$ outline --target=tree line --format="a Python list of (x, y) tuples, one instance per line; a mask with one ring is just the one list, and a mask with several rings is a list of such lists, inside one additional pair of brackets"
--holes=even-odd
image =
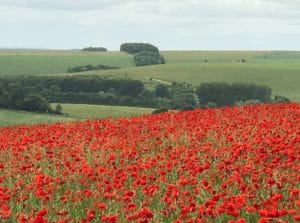
[(92, 65), (88, 65), (72, 67), (68, 68), (67, 71), (69, 73), (83, 72), (88, 71), (102, 70), (106, 70), (119, 69), (119, 67), (115, 66), (104, 65), (100, 64), (102, 65), (95, 65), (97, 66)]
[(36, 76), (0, 77), (0, 107), (22, 110), (55, 113), (61, 113), (61, 106), (53, 110), (50, 107), (50, 102), (61, 103), (95, 104), (104, 105), (116, 105), (146, 107), (158, 108), (163, 110), (170, 109), (178, 109), (187, 110), (199, 107), (201, 108), (239, 105), (272, 102), (289, 102), (288, 98), (276, 95), (274, 99), (270, 98), (272, 90), (269, 87), (251, 84), (239, 83), (227, 84), (229, 83), (204, 83), (195, 89), (190, 84), (174, 82), (170, 85), (159, 84), (152, 90), (147, 89), (142, 81), (137, 80), (127, 79), (114, 79), (114, 78), (92, 75), (88, 76), (79, 75), (75, 76)]
[(82, 51), (91, 52), (107, 52), (107, 49), (103, 47), (85, 47), (87, 48), (83, 48)]

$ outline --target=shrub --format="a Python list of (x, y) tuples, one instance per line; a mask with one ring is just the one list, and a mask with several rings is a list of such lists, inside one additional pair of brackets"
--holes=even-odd
[(261, 101), (259, 100), (246, 100), (244, 103), (244, 105), (254, 105), (261, 104)]
[(169, 90), (168, 92), (168, 88), (167, 86), (162, 84), (158, 84), (157, 86), (156, 84), (155, 91), (156, 96), (161, 97), (166, 97), (166, 98), (170, 97)]
[(189, 104), (184, 105), (181, 109), (183, 111), (189, 111), (194, 110), (194, 106), (193, 105), (188, 103)]
[(235, 106), (238, 106), (239, 107), (244, 105), (244, 102), (242, 101), (237, 101), (236, 103), (235, 101)]
[(164, 107), (162, 108), (160, 108), (153, 111), (152, 114), (158, 114), (166, 112), (168, 112), (168, 109)]
[(9, 108), (11, 101), (10, 95), (9, 94), (1, 83), (0, 84), (0, 108)]
[(217, 106), (218, 105), (214, 102), (208, 102), (206, 105), (207, 108), (216, 108)]
[(67, 72), (70, 73), (81, 72), (97, 70), (105, 70), (118, 69), (120, 68), (116, 66), (102, 65), (95, 66), (91, 65), (87, 65), (83, 66), (79, 66), (68, 68)]
[(62, 106), (59, 104), (57, 104), (55, 108), (55, 114), (63, 115), (61, 114), (63, 114), (62, 110)]
[(235, 102), (235, 106), (239, 106), (252, 105), (257, 105), (263, 103), (259, 100), (254, 100), (256, 99), (252, 100), (247, 100), (243, 102), (244, 101), (239, 101)]
[(54, 93), (57, 92), (61, 92), (60, 86), (59, 88), (57, 85), (51, 85), (49, 89), (50, 91)]
[(284, 96), (275, 95), (274, 100), (276, 103), (288, 103), (292, 101), (288, 98)]
[(43, 97), (39, 95), (34, 94), (30, 94), (26, 96), (22, 104), (22, 109), (27, 110), (25, 111), (30, 111), (47, 112), (51, 112), (50, 103)]
[(142, 66), (151, 65), (160, 64), (164, 64), (165, 62), (164, 58), (158, 53), (154, 52), (147, 51), (143, 51), (143, 52), (136, 53), (134, 56), (134, 62), (135, 66)]

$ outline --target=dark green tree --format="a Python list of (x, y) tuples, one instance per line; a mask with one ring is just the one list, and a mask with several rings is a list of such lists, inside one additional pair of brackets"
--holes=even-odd
[(0, 108), (9, 108), (11, 105), (11, 98), (9, 94), (1, 83), (0, 84)]
[(55, 113), (58, 114), (63, 114), (62, 110), (62, 106), (59, 104), (57, 104), (55, 108)]
[(158, 48), (151, 44), (147, 43), (123, 43), (120, 47), (120, 51), (126, 52), (130, 54), (135, 54), (144, 51), (156, 53), (160, 53), (159, 52)]
[(25, 90), (20, 83), (10, 83), (8, 87), (8, 91), (10, 95), (12, 106), (12, 108), (18, 109), (20, 108), (23, 101), (26, 95), (26, 91)]
[(162, 98), (166, 97), (166, 98), (170, 97), (169, 91), (167, 86), (162, 84), (157, 84), (159, 85), (156, 85), (155, 89), (155, 93), (157, 97), (164, 97)]
[(22, 109), (27, 110), (25, 111), (43, 112), (51, 112), (50, 103), (43, 97), (39, 95), (32, 94), (28, 94), (30, 95), (27, 95), (22, 103)]
[(164, 58), (158, 53), (154, 52), (145, 51), (137, 53), (134, 56), (134, 62), (135, 66), (144, 66), (149, 65), (164, 64), (165, 62)]

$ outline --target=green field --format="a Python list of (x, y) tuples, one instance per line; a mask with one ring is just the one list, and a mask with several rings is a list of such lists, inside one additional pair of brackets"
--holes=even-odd
[[(150, 114), (155, 109), (147, 108), (132, 107), (118, 106), (113, 106), (91, 105), (69, 104), (61, 104), (63, 108), (63, 112), (68, 114), (61, 116), (55, 115), (41, 114), (26, 112), (8, 110), (4, 109), (0, 109), (0, 126), (6, 126), (24, 124), (32, 124), (54, 122), (71, 121), (85, 119), (98, 119), (112, 117), (114, 118), (119, 117), (123, 117), (136, 116), (144, 114)], [(55, 107), (56, 103), (51, 106)]]
[(34, 113), (17, 111), (8, 110), (4, 109), (0, 109), (0, 126), (6, 126), (24, 124), (31, 124), (44, 123), (53, 122), (70, 121), (75, 120), (69, 117), (53, 115), (43, 114)]
[(114, 52), (92, 52), (70, 51), (38, 51), (20, 50), (16, 51), (10, 50), (0, 50), (0, 75), (39, 75), (54, 74), (66, 72), (69, 67), (74, 67), (74, 66), (91, 64), (92, 65), (99, 65), (99, 64), (123, 67), (128, 67), (132, 66), (132, 56), (124, 53)]
[[(80, 119), (89, 119), (102, 118), (113, 117), (113, 118), (117, 117), (121, 117), (136, 116), (144, 114), (148, 114), (152, 113), (154, 109), (150, 108), (129, 107), (123, 106), (112, 106), (96, 105), (74, 104), (61, 104), (63, 108), (63, 112), (68, 114), (67, 115), (73, 118)], [(51, 105), (55, 108), (55, 103)]]

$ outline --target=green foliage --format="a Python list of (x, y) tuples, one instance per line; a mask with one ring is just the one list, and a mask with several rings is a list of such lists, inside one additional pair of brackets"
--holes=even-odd
[(156, 85), (155, 89), (155, 93), (157, 97), (167, 98), (170, 97), (169, 91), (167, 86), (162, 84), (157, 84), (159, 85)]
[(292, 101), (288, 98), (284, 96), (275, 95), (274, 100), (276, 103), (288, 103)]
[[(25, 97), (32, 94), (41, 96), (47, 101), (63, 103), (99, 104), (114, 105), (120, 105), (137, 106), (142, 104), (147, 107), (148, 103), (140, 103), (141, 99), (137, 97), (145, 90), (144, 84), (140, 81), (127, 79), (108, 79), (97, 76), (71, 76), (67, 77), (63, 76), (59, 77), (50, 77), (25, 76), (14, 78), (15, 77), (0, 78), (0, 83), (6, 83), (1, 85), (0, 106), (4, 108), (8, 108), (21, 109), (31, 111), (45, 111), (46, 109), (37, 108), (36, 103), (32, 108), (28, 105), (33, 102), (32, 96), (24, 102)], [(8, 91), (8, 95), (4, 93)]]
[(22, 104), (21, 108), (27, 111), (40, 112), (47, 112), (47, 113), (51, 112), (50, 104), (46, 99), (39, 95), (32, 94), (28, 94), (30, 95), (27, 95), (22, 103)]
[(55, 113), (58, 114), (62, 115), (63, 114), (62, 110), (62, 106), (59, 104), (57, 104), (55, 108)]
[(142, 51), (143, 52), (136, 53), (134, 56), (134, 62), (135, 66), (143, 66), (152, 65), (161, 64), (165, 64), (165, 62), (164, 58), (160, 54), (156, 52)]
[(19, 109), (21, 109), (22, 105), (22, 103), (26, 95), (26, 93), (24, 89), (21, 85), (21, 83), (16, 82), (12, 82), (8, 84), (7, 91), (9, 95), (10, 96), (6, 98), (11, 101), (7, 102), (10, 104), (12, 108)]
[(166, 112), (168, 112), (168, 109), (164, 107), (157, 109), (152, 112), (152, 114), (158, 114)]
[(261, 104), (261, 101), (259, 100), (246, 100), (244, 103), (244, 105), (256, 105)]
[(103, 47), (85, 47), (87, 48), (83, 48), (82, 51), (99, 52), (107, 52), (107, 49)]
[[(6, 83), (5, 85), (17, 84), (19, 87), (16, 89), (22, 89), (22, 96), (29, 94), (36, 94), (41, 96), (51, 102), (64, 103), (89, 104), (110, 105), (135, 106), (140, 107), (151, 107), (155, 108), (166, 107), (170, 109), (180, 109), (190, 107), (195, 107), (196, 103), (194, 92), (192, 87), (188, 84), (184, 83), (180, 84), (164, 85), (160, 84), (156, 86), (155, 90), (147, 90), (141, 81), (128, 79), (113, 79), (97, 76), (45, 76), (23, 76), (25, 77), (11, 78), (0, 78), (0, 81)], [(21, 101), (25, 98), (21, 98)]]
[(194, 95), (191, 93), (180, 93), (175, 95), (174, 95), (172, 99), (172, 108), (175, 109), (180, 109), (188, 107), (194, 107), (196, 105)]
[(45, 90), (45, 88), (44, 84), (40, 83), (38, 83), (34, 85), (33, 90), (36, 91), (40, 91), (41, 92)]
[(152, 107), (157, 108), (164, 107), (171, 108), (172, 106), (172, 100), (166, 98), (162, 98), (156, 97), (152, 100), (151, 99), (151, 103), (150, 101)]
[(255, 100), (259, 100), (263, 102), (267, 102), (271, 101), (271, 88), (266, 86), (254, 85), (255, 84), (235, 83), (231, 84), (220, 82), (213, 83), (203, 83), (196, 89), (196, 93), (198, 96), (201, 104), (205, 104), (212, 101), (216, 103), (219, 106), (231, 106), (235, 104), (235, 102), (240, 101)]
[(248, 100), (244, 101), (245, 102), (241, 101), (235, 102), (235, 106), (239, 106), (252, 105), (256, 105), (261, 104), (261, 101), (259, 100)]
[(87, 71), (102, 70), (109, 70), (118, 69), (120, 68), (116, 66), (102, 65), (95, 66), (91, 65), (87, 65), (83, 66), (78, 66), (70, 68), (69, 67), (67, 71), (68, 73), (83, 72)]
[(184, 111), (189, 111), (194, 110), (195, 107), (191, 104), (188, 103), (182, 107), (181, 110)]
[(205, 108), (216, 108), (217, 106), (218, 105), (214, 102), (207, 102), (205, 106), (207, 107)]
[(0, 108), (3, 107), (8, 108), (6, 107), (10, 107), (11, 101), (11, 97), (10, 95), (1, 83), (0, 84)]
[(118, 88), (121, 95), (126, 95), (134, 97), (140, 94), (145, 88), (144, 84), (140, 81), (136, 80), (123, 79), (119, 84)]
[(50, 91), (54, 93), (57, 92), (61, 92), (60, 86), (59, 88), (57, 85), (51, 85), (49, 89)]
[(144, 51), (156, 53), (158, 54), (159, 52), (158, 48), (151, 44), (147, 43), (123, 43), (120, 47), (120, 51), (126, 52), (130, 54), (135, 54)]

